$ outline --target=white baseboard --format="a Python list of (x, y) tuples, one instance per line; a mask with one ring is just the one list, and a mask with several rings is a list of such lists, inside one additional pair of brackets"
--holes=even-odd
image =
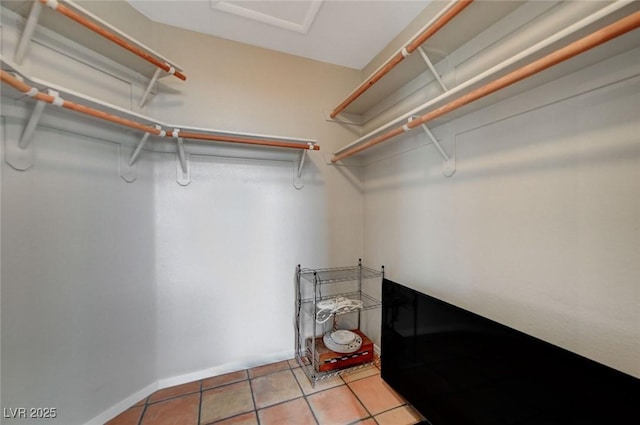
[(84, 424), (87, 425), (102, 425), (135, 404), (139, 401), (147, 397), (151, 394), (159, 389), (158, 385), (158, 381), (157, 381), (138, 391), (117, 403), (100, 414)]
[(159, 380), (159, 389), (175, 386), (201, 379), (203, 379), (228, 373), (285, 360), (292, 359), (295, 353), (291, 350), (280, 352), (272, 353), (265, 355), (248, 357), (236, 362), (232, 362), (198, 371)]
[(249, 357), (242, 360), (212, 367), (189, 373), (168, 378), (159, 379), (155, 382), (127, 397), (106, 410), (89, 421), (84, 425), (102, 425), (110, 420), (144, 398), (161, 389), (183, 384), (194, 381), (254, 367), (294, 358), (294, 350), (287, 350), (266, 355)]

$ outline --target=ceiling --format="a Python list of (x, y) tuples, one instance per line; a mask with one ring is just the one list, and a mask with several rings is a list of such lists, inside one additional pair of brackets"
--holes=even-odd
[(429, 4), (430, 0), (235, 0), (198, 0), (178, 1), (156, 0), (126, 0), (136, 9), (154, 21), (256, 46), (361, 70), (401, 31)]

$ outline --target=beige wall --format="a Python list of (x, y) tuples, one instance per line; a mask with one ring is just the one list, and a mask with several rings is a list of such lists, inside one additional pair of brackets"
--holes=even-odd
[(304, 173), (305, 187), (298, 191), (292, 187), (292, 164), (202, 157), (192, 162), (192, 183), (185, 189), (174, 184), (175, 158), (167, 157), (156, 162), (158, 181), (156, 203), (159, 304), (160, 377), (167, 378), (213, 367), (232, 368), (243, 362), (259, 362), (261, 356), (292, 357), (293, 273), (295, 266), (320, 267), (355, 264), (362, 251), (362, 196), (359, 170), (343, 170), (326, 164), (330, 153), (353, 137), (352, 130), (324, 121), (323, 109), (327, 109), (361, 77), (358, 71), (245, 45), (154, 23), (154, 41), (187, 70), (188, 81), (163, 80), (162, 94), (153, 99), (152, 113), (166, 121), (231, 130), (318, 139), (320, 152), (310, 152)]
[[(364, 230), (365, 259), (371, 263), (384, 262), (389, 278), (508, 325), (632, 375), (640, 377), (640, 284), (640, 143), (636, 110), (640, 87), (637, 43), (622, 49), (622, 43), (602, 45), (600, 52), (619, 52), (602, 61), (595, 50), (513, 87), (508, 97), (500, 93), (484, 101), (481, 109), (468, 108), (445, 124), (429, 125), (449, 153), (456, 151), (457, 170), (451, 178), (442, 176), (442, 159), (420, 130), (387, 143), (365, 161)], [(551, 3), (529, 2), (530, 14), (517, 13), (452, 54), (443, 77), (452, 81), (470, 77), (500, 61), (510, 50), (515, 54), (604, 4), (593, 2), (561, 3), (555, 9)], [(403, 112), (420, 103), (415, 100), (425, 93), (417, 92), (389, 108)], [(383, 124), (388, 110), (372, 120)]]

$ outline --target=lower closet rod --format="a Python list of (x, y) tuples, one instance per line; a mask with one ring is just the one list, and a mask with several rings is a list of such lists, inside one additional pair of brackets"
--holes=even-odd
[[(48, 94), (41, 92), (15, 77), (6, 71), (0, 70), (1, 81), (9, 85), (28, 96), (32, 97), (36, 100), (56, 105), (97, 118), (158, 136), (173, 137), (172, 133), (111, 114)], [(178, 136), (185, 139), (191, 139), (220, 142), (225, 142), (265, 146), (314, 150), (321, 149), (314, 143), (309, 143), (305, 144), (279, 140), (274, 140), (258, 139), (243, 137), (223, 135), (218, 135), (181, 131)]]
[(320, 147), (314, 143), (303, 144), (277, 140), (255, 139), (224, 135), (212, 135), (201, 133), (194, 133), (186, 131), (180, 131), (180, 137), (187, 139), (228, 142), (244, 144), (248, 144), (274, 147), (293, 148), (309, 150), (320, 150)]
[(120, 117), (89, 107), (82, 105), (51, 95), (42, 92), (15, 77), (6, 71), (0, 70), (1, 81), (9, 85), (28, 96), (36, 100), (59, 106), (65, 108), (124, 126), (157, 135), (161, 135), (161, 130), (124, 118)]
[(640, 12), (635, 12), (625, 17), (543, 57), (533, 62), (515, 70), (436, 109), (408, 122), (406, 125), (400, 126), (366, 142), (334, 156), (330, 161), (334, 163), (351, 156), (437, 118), (506, 87), (600, 45), (610, 40), (640, 27)]

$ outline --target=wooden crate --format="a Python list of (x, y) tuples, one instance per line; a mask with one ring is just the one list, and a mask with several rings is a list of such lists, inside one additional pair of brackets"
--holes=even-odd
[[(324, 343), (322, 337), (315, 338), (315, 359), (318, 366), (318, 372), (324, 372), (342, 369), (373, 361), (374, 355), (374, 351), (373, 342), (358, 329), (351, 330), (359, 335), (363, 341), (362, 345), (358, 351), (351, 353), (339, 353), (329, 350)], [(311, 356), (311, 337), (306, 340), (309, 356)]]

